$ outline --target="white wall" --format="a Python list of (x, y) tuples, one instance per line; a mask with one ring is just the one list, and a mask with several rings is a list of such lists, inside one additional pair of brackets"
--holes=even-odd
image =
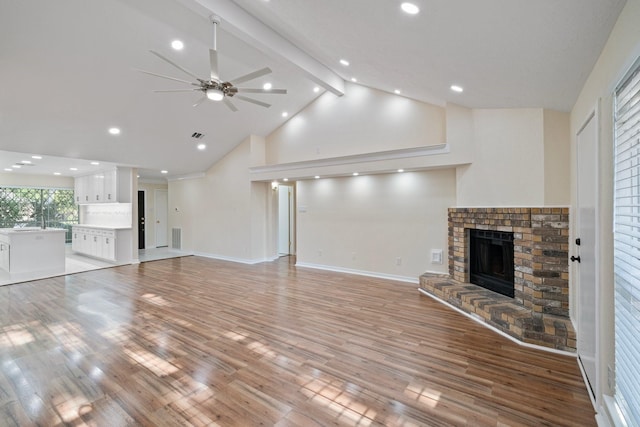
[[(612, 96), (614, 89), (628, 69), (640, 55), (640, 0), (628, 0), (594, 68), (588, 78), (571, 113), (571, 196), (571, 205), (575, 211), (576, 205), (576, 188), (575, 151), (576, 136), (580, 128), (594, 109), (599, 111), (598, 123), (599, 129), (598, 154), (598, 205), (597, 218), (598, 252), (596, 256), (599, 288), (598, 299), (600, 316), (597, 334), (600, 340), (598, 348), (598, 381), (601, 387), (600, 393), (596, 396), (598, 409), (603, 405), (603, 395), (612, 394), (607, 381), (607, 366), (614, 367), (614, 326), (613, 245), (611, 229), (613, 206), (613, 163)], [(577, 224), (572, 224), (573, 239)], [(569, 278), (575, 277), (574, 269)], [(569, 250), (575, 250), (573, 244)]]
[(249, 167), (251, 163), (251, 147), (256, 138), (250, 137), (214, 165), (202, 178), (178, 180), (169, 182), (169, 228), (178, 227), (182, 228), (182, 249), (203, 255), (229, 259), (244, 262), (255, 262), (267, 259), (272, 254), (267, 254), (268, 246), (266, 242), (267, 224), (270, 220), (269, 209), (270, 200), (273, 196), (268, 183), (251, 183), (249, 175)]
[(0, 186), (15, 187), (28, 187), (49, 188), (72, 189), (74, 188), (74, 178), (72, 177), (41, 175), (35, 175), (12, 173), (0, 173)]
[(460, 107), (447, 109), (447, 131), (452, 140), (462, 140), (456, 144), (467, 152), (469, 164), (457, 167), (457, 196), (458, 206), (494, 207), (499, 206), (567, 206), (569, 202), (569, 114), (536, 108), (518, 109), (482, 109), (466, 110)]
[(544, 126), (544, 202), (545, 206), (567, 206), (570, 201), (570, 119), (569, 113), (547, 110), (543, 110)]
[[(415, 281), (426, 271), (447, 273), (447, 208), (455, 205), (455, 173), (453, 169), (423, 172), (411, 172), (301, 181), (297, 182), (297, 260), (299, 264), (329, 267), (390, 276)], [(443, 249), (443, 264), (435, 265), (430, 263), (430, 253), (432, 249)], [(397, 265), (397, 257), (401, 258), (401, 265)]]
[(475, 206), (479, 207), (492, 206), (544, 206), (544, 150), (543, 113), (542, 109), (479, 109), (472, 112), (474, 147), (474, 156), (472, 165), (457, 168), (457, 190), (458, 206)]
[(445, 143), (445, 110), (440, 107), (358, 85), (345, 83), (345, 96), (339, 97), (327, 92), (267, 137), (266, 156), (267, 164), (285, 163), (391, 150), (439, 144)]

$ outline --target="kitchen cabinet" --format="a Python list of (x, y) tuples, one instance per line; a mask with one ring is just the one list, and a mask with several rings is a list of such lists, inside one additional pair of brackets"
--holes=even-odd
[(86, 226), (74, 226), (72, 229), (72, 250), (77, 253), (110, 261), (123, 262), (130, 261), (132, 254), (130, 247), (131, 235), (131, 228), (122, 229), (84, 225)]
[(0, 267), (11, 274), (30, 273), (44, 271), (57, 274), (65, 271), (65, 230), (56, 228), (41, 229), (34, 227), (27, 227), (23, 228), (0, 228)]
[(7, 271), (9, 271), (10, 263), (10, 245), (7, 243), (0, 241), (0, 269)]
[(131, 168), (114, 168), (87, 175), (76, 177), (74, 186), (75, 194), (75, 200), (77, 204), (116, 203), (131, 203), (132, 183)]

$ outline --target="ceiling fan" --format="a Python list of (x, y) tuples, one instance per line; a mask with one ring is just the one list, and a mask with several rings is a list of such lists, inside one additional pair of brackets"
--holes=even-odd
[(206, 80), (200, 78), (192, 72), (185, 68), (177, 64), (154, 50), (150, 50), (151, 53), (161, 59), (190, 76), (196, 79), (196, 83), (185, 80), (142, 70), (136, 70), (143, 73), (158, 77), (188, 84), (197, 87), (189, 89), (159, 90), (153, 90), (157, 93), (164, 92), (191, 92), (198, 91), (203, 92), (203, 96), (192, 106), (196, 107), (207, 99), (214, 101), (222, 101), (232, 112), (239, 111), (232, 102), (230, 98), (234, 98), (268, 108), (272, 105), (240, 94), (245, 93), (274, 94), (287, 94), (287, 89), (245, 88), (235, 86), (273, 72), (267, 67), (261, 69), (225, 82), (219, 77), (218, 66), (217, 41), (217, 27), (220, 23), (220, 17), (213, 15), (210, 18), (213, 24), (213, 48), (209, 49), (210, 67), (210, 77)]

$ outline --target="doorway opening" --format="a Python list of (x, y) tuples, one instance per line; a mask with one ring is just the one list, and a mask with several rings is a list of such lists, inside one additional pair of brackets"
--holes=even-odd
[(278, 238), (277, 247), (279, 256), (295, 255), (295, 194), (293, 185), (281, 185), (277, 186), (278, 198)]
[(145, 217), (146, 213), (145, 212), (145, 190), (138, 190), (138, 249), (145, 249)]

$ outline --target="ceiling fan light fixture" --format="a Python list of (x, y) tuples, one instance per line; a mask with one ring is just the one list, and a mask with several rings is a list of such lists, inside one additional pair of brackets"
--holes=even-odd
[(206, 90), (206, 94), (207, 98), (213, 101), (220, 101), (224, 98), (224, 94), (221, 90), (213, 88), (210, 88)]
[(420, 10), (418, 6), (412, 3), (406, 2), (405, 2), (401, 4), (401, 8), (405, 13), (413, 15), (418, 14)]

